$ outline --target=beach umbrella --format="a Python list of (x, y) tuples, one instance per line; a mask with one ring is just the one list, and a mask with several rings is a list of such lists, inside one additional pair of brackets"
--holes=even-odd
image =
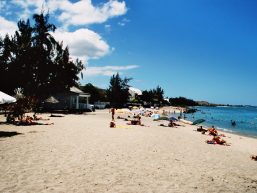
[(150, 116), (154, 119), (159, 119), (160, 117), (160, 115), (158, 114), (153, 114)]
[(172, 116), (171, 116), (167, 118), (169, 119), (167, 120), (172, 121), (178, 121), (178, 119)]
[(46, 103), (50, 103), (55, 104), (60, 102), (55, 98), (56, 97), (51, 96), (45, 100)]
[(143, 114), (143, 111), (139, 109), (136, 109), (131, 111), (133, 114)]
[(12, 103), (16, 102), (16, 99), (15, 98), (0, 91), (0, 104), (5, 104)]
[(164, 116), (165, 117), (161, 117), (155, 120), (169, 120), (169, 118)]
[[(44, 101), (46, 103), (56, 104), (60, 102), (55, 98), (56, 97), (51, 96)], [(57, 115), (53, 115), (51, 111), (51, 115), (50, 116), (52, 117)], [(52, 106), (52, 108), (53, 108), (53, 107)]]
[(199, 124), (203, 122), (205, 122), (205, 120), (203, 119), (197, 119), (199, 120), (195, 120), (192, 124), (193, 125)]

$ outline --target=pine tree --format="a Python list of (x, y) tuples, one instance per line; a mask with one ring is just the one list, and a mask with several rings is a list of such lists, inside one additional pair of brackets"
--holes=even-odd
[(122, 79), (119, 75), (118, 72), (117, 74), (112, 76), (110, 79), (110, 85), (108, 89), (107, 90), (107, 94), (108, 100), (112, 103), (110, 104), (116, 107), (123, 107), (123, 105), (128, 101), (129, 95), (129, 91), (128, 93), (129, 87), (129, 85), (128, 84), (131, 79), (132, 78), (126, 78)]

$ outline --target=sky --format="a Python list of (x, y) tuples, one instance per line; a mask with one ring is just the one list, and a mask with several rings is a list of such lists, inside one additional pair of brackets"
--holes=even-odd
[(72, 59), (78, 58), (83, 61), (85, 67), (83, 71), (84, 77), (80, 81), (82, 85), (90, 83), (102, 88), (108, 88), (110, 77), (118, 71), (122, 77), (133, 78), (129, 85), (143, 90), (156, 88), (158, 84), (164, 89), (165, 97), (177, 97), (182, 96), (196, 100), (205, 100), (213, 103), (228, 104), (257, 105), (257, 0), (251, 0), (154, 0), (36, 0), (0, 0), (0, 33), (2, 37), (8, 32), (11, 36), (17, 28), (17, 20), (30, 18), (35, 13), (40, 13), (42, 9), (50, 11), (50, 22), (56, 25), (57, 29), (53, 35), (58, 41), (63, 41), (64, 45), (68, 45)]

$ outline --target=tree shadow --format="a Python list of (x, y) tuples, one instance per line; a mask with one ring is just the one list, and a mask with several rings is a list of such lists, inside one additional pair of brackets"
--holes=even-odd
[(13, 136), (22, 134), (23, 133), (14, 132), (4, 131), (0, 131), (0, 138), (10, 137), (14, 137)]

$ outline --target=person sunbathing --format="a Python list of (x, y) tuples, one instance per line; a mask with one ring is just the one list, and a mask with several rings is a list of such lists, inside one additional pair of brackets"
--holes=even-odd
[(208, 129), (209, 133), (209, 135), (217, 136), (218, 134), (217, 130), (213, 127), (215, 126), (212, 126), (212, 127)]
[(136, 125), (145, 126), (145, 125), (141, 123), (141, 116), (137, 116), (137, 119), (131, 120), (130, 123), (126, 123), (129, 125)]
[(26, 116), (25, 120), (24, 118), (20, 120), (19, 119), (18, 125), (52, 125), (55, 123), (44, 123), (34, 122), (32, 117), (28, 116)]
[(175, 127), (175, 125), (173, 121), (171, 120), (168, 125), (168, 127)]
[(205, 141), (207, 142), (205, 143), (212, 144), (227, 145), (228, 147), (229, 144), (223, 139), (222, 139), (218, 136), (214, 136), (213, 139)]
[(163, 124), (158, 125), (160, 126), (167, 127), (171, 127), (182, 126), (176, 123), (171, 120), (167, 126)]
[(208, 130), (203, 128), (202, 126), (201, 126), (197, 128), (197, 131), (203, 133), (201, 134), (205, 134)]

